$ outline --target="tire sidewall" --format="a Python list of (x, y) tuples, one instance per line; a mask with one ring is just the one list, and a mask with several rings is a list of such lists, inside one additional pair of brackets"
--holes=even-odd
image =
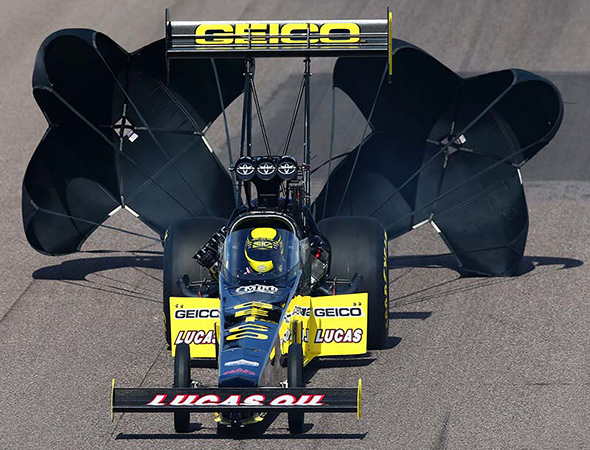
[(389, 330), (389, 292), (387, 259), (388, 255), (387, 235), (379, 220), (367, 217), (336, 217), (319, 221), (318, 226), (330, 244), (332, 253), (329, 271), (329, 277), (351, 279), (356, 272), (364, 277), (358, 291), (368, 293), (368, 313), (367, 322), (368, 336), (367, 341), (369, 349), (375, 349), (383, 347), (387, 339)]
[(171, 345), (170, 326), (170, 297), (182, 297), (183, 293), (177, 283), (179, 278), (187, 274), (192, 281), (201, 280), (208, 276), (208, 271), (200, 266), (193, 258), (194, 254), (207, 242), (216, 231), (227, 223), (227, 219), (206, 217), (201, 217), (177, 221), (170, 225), (165, 235), (163, 265), (163, 304), (164, 326), (167, 343)]

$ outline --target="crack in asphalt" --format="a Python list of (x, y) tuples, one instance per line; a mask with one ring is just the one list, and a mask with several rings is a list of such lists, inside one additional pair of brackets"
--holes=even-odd
[[(138, 387), (142, 387), (149, 374), (161, 356), (163, 351), (167, 348), (167, 344), (164, 344), (147, 370), (139, 384)], [(104, 449), (113, 439), (113, 437), (116, 432), (119, 425), (125, 413), (121, 413), (115, 423), (115, 425), (103, 447)]]
[(0, 325), (4, 320), (11, 312), (16, 305), (27, 293), (35, 281), (36, 280), (32, 279), (31, 280), (27, 286), (21, 294), (12, 304), (0, 319)]
[(445, 415), (442, 424), (440, 431), (431, 450), (445, 450), (447, 447), (449, 429), (449, 425), (451, 414), (449, 410)]

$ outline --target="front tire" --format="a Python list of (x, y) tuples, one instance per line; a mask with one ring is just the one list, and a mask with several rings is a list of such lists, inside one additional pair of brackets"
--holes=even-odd
[(384, 346), (388, 337), (389, 325), (389, 317), (388, 269), (387, 265), (388, 251), (386, 231), (378, 220), (367, 217), (335, 217), (320, 221), (317, 226), (331, 245), (331, 258), (329, 272), (330, 277), (350, 280), (356, 272), (364, 277), (358, 292), (368, 292), (368, 313), (367, 328), (368, 332), (367, 343), (369, 349), (378, 349)]
[[(174, 364), (174, 387), (187, 388), (191, 386), (190, 369), (190, 346), (184, 342), (176, 346), (176, 350)], [(185, 433), (189, 431), (190, 427), (190, 412), (174, 412), (174, 427), (176, 432)]]
[[(288, 356), (288, 384), (289, 388), (295, 388), (304, 387), (303, 372), (303, 358), (302, 343), (293, 343), (289, 345)], [(304, 422), (304, 412), (288, 412), (288, 427), (291, 434), (300, 434), (303, 432)]]

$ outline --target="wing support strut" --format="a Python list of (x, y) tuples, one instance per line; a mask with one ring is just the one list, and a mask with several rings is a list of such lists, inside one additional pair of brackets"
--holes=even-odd
[[(308, 55), (304, 60), (305, 67), (304, 72), (304, 85), (305, 89), (304, 94), (304, 158), (305, 169), (304, 171), (305, 181), (305, 188), (306, 194), (305, 203), (308, 208), (311, 202), (311, 178), (310, 174), (311, 154), (311, 139), (310, 116), (310, 79), (311, 75), (310, 68), (310, 59)], [(308, 34), (309, 32), (309, 23), (308, 25)]]

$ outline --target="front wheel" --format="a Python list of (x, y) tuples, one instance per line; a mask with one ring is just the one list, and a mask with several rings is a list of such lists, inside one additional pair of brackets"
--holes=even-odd
[[(288, 355), (288, 384), (289, 388), (296, 388), (304, 386), (303, 373), (303, 358), (302, 343), (293, 343), (289, 346)], [(290, 433), (295, 434), (300, 434), (303, 432), (304, 420), (304, 412), (288, 412), (288, 425)]]
[[(174, 387), (187, 388), (191, 386), (190, 369), (190, 349), (189, 345), (185, 343), (181, 343), (176, 346), (176, 349), (174, 365)], [(190, 425), (190, 412), (174, 412), (174, 427), (176, 432), (185, 433), (189, 431)]]

